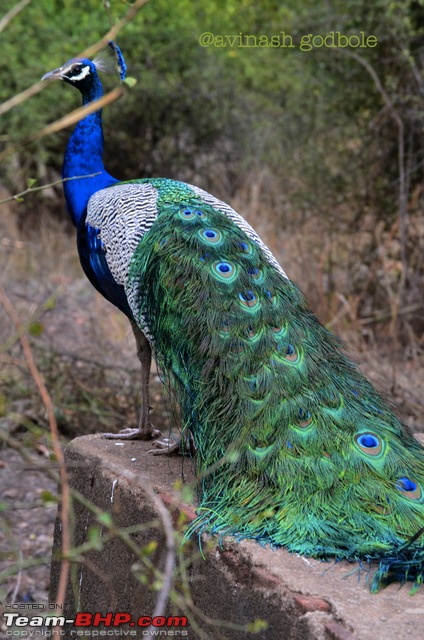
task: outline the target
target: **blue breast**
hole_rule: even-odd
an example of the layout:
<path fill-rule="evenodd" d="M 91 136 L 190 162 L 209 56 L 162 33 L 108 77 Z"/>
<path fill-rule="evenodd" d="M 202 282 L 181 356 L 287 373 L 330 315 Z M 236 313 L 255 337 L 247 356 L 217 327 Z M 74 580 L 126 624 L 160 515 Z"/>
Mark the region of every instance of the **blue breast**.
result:
<path fill-rule="evenodd" d="M 105 248 L 99 236 L 99 230 L 86 224 L 85 225 L 84 218 L 78 226 L 77 233 L 77 245 L 81 264 L 86 275 L 95 288 L 107 299 L 116 306 L 131 320 L 133 320 L 133 315 L 127 301 L 124 287 L 116 282 L 107 264 L 105 256 Z"/>

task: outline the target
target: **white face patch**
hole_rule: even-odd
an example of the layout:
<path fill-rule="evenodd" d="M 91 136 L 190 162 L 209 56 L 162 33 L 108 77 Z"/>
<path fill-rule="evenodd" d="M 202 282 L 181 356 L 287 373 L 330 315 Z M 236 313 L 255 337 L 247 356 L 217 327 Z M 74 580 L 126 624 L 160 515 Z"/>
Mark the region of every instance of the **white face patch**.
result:
<path fill-rule="evenodd" d="M 82 67 L 80 73 L 76 75 L 67 76 L 69 81 L 73 82 L 77 82 L 84 79 L 85 78 L 90 74 L 90 68 L 87 64 L 86 66 Z M 68 67 L 63 69 L 62 72 L 63 75 L 67 75 L 74 65 L 72 65 Z"/>

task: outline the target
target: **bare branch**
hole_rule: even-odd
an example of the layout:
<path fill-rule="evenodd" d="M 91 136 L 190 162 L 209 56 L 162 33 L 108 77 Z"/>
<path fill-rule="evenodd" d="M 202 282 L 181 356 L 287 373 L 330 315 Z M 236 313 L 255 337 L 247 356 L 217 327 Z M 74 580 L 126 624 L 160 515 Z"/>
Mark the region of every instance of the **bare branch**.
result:
<path fill-rule="evenodd" d="M 35 362 L 28 338 L 23 328 L 18 315 L 0 283 L 0 302 L 3 306 L 11 319 L 19 335 L 22 346 L 27 362 L 28 368 L 38 389 L 47 413 L 51 433 L 53 449 L 58 463 L 61 482 L 62 500 L 61 516 L 62 530 L 62 541 L 64 558 L 62 562 L 57 596 L 55 601 L 59 603 L 64 603 L 69 572 L 70 564 L 69 559 L 67 559 L 70 549 L 70 539 L 69 512 L 70 498 L 68 477 L 63 452 L 59 441 L 59 437 L 56 419 L 54 413 L 54 407 L 50 396 L 41 375 Z"/>
<path fill-rule="evenodd" d="M 96 44 L 83 51 L 78 57 L 88 57 L 96 53 L 107 45 L 110 40 L 114 40 L 119 32 L 121 30 L 134 18 L 136 14 L 148 0 L 136 0 L 122 19 L 117 22 Z M 40 81 L 6 101 L 0 106 L 0 116 L 2 115 L 27 99 L 38 93 L 45 88 L 46 83 Z"/>
<path fill-rule="evenodd" d="M 11 201 L 15 201 L 21 199 L 27 194 L 43 190 L 57 185 L 62 184 L 67 181 L 79 179 L 91 178 L 96 176 L 100 174 L 100 172 L 96 172 L 96 173 L 78 176 L 66 177 L 44 185 L 40 185 L 36 187 L 29 187 L 23 191 L 8 197 L 0 200 L 0 205 L 4 204 Z"/>
<path fill-rule="evenodd" d="M 31 136 L 4 150 L 0 155 L 0 161 L 18 150 L 22 144 L 28 144 L 48 135 L 55 133 L 74 124 L 89 114 L 102 108 L 118 99 L 124 91 L 122 87 L 117 87 L 98 100 L 94 101 L 75 110 L 45 127 Z"/>
<path fill-rule="evenodd" d="M 0 33 L 6 29 L 8 25 L 25 7 L 29 5 L 32 0 L 22 0 L 17 3 L 14 7 L 7 12 L 0 21 Z"/>

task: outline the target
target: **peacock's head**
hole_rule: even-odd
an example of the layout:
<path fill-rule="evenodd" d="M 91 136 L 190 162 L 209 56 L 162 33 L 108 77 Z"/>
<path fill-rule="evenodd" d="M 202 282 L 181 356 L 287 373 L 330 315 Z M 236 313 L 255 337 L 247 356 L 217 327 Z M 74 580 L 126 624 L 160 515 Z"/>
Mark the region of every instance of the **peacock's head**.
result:
<path fill-rule="evenodd" d="M 97 71 L 94 62 L 87 59 L 82 59 L 76 58 L 70 60 L 61 67 L 49 72 L 42 77 L 42 80 L 62 80 L 71 84 L 83 91 L 87 89 L 93 81 L 93 77 L 97 75 Z"/>
<path fill-rule="evenodd" d="M 126 70 L 126 65 L 121 52 L 118 46 L 112 42 L 109 42 L 108 46 L 95 57 L 92 61 L 86 58 L 75 58 L 68 61 L 61 67 L 49 72 L 42 77 L 42 80 L 62 80 L 78 88 L 84 94 L 90 92 L 90 89 L 97 80 L 97 72 L 102 71 L 108 73 L 116 73 L 118 70 L 122 80 L 125 80 Z"/>

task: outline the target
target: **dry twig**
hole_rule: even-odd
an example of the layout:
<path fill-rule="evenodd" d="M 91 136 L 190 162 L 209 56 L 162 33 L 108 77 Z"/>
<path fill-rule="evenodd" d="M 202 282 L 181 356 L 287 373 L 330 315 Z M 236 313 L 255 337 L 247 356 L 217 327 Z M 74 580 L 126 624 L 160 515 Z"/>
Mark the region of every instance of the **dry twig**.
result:
<path fill-rule="evenodd" d="M 52 440 L 52 445 L 59 467 L 59 471 L 61 483 L 62 501 L 61 515 L 62 531 L 62 541 L 64 558 L 62 562 L 57 596 L 55 601 L 58 603 L 64 603 L 69 572 L 70 563 L 68 558 L 70 547 L 69 509 L 70 497 L 68 477 L 63 452 L 59 440 L 59 435 L 52 401 L 44 382 L 43 378 L 36 365 L 28 337 L 23 328 L 18 315 L 13 305 L 0 284 L 0 302 L 3 306 L 11 319 L 19 335 L 21 343 L 27 363 L 28 368 L 38 389 L 47 414 Z"/>

